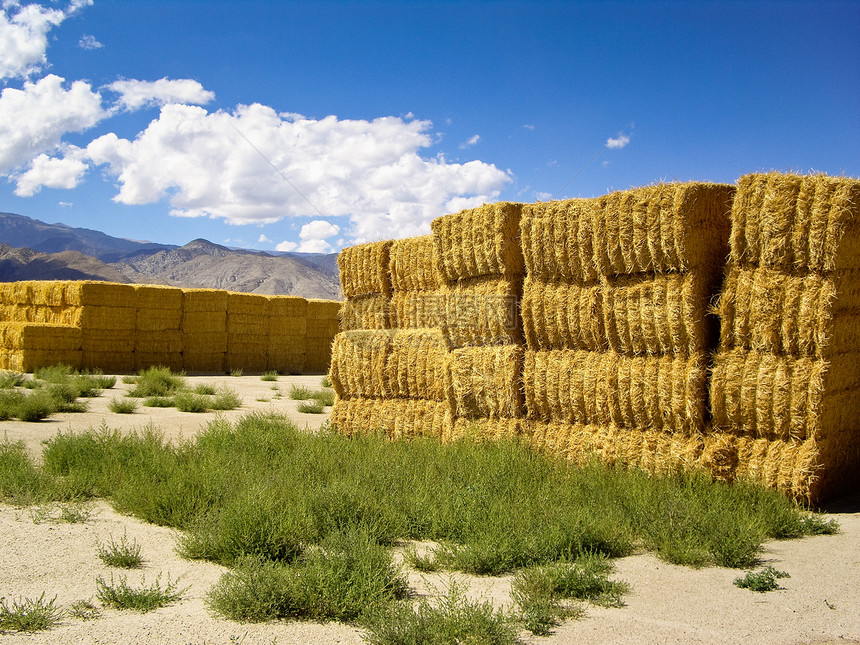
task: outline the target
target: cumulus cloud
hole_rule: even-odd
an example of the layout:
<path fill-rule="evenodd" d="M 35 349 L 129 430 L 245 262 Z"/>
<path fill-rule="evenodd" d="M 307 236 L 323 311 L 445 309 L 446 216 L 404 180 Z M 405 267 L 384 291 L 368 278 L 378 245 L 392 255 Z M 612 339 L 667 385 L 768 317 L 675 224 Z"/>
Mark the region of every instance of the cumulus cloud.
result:
<path fill-rule="evenodd" d="M 613 138 L 609 138 L 606 143 L 606 147 L 612 149 L 621 149 L 628 145 L 630 141 L 630 137 L 621 133 L 617 137 Z"/>
<path fill-rule="evenodd" d="M 478 161 L 461 164 L 448 163 L 443 157 L 423 159 L 418 152 L 431 144 L 430 122 L 389 117 L 367 120 L 341 120 L 332 115 L 318 120 L 294 114 L 280 114 L 264 105 L 240 106 L 234 113 L 214 112 L 190 105 L 170 104 L 132 141 L 108 133 L 88 145 L 87 154 L 92 163 L 105 165 L 121 186 L 114 200 L 126 204 L 146 204 L 168 197 L 174 215 L 191 217 L 204 216 L 222 218 L 233 224 L 272 222 L 287 216 L 323 215 L 327 216 L 350 215 L 352 239 L 362 241 L 385 235 L 405 236 L 429 232 L 429 221 L 448 210 L 448 202 L 457 197 L 476 204 L 491 201 L 511 178 L 493 165 Z"/>
<path fill-rule="evenodd" d="M 115 92 L 119 94 L 118 104 L 125 109 L 132 111 L 147 107 L 178 103 L 196 105 L 204 105 L 216 98 L 213 92 L 205 90 L 199 82 L 189 79 L 181 79 L 171 80 L 167 78 L 163 78 L 156 81 L 146 81 L 122 79 L 107 85 L 105 89 Z"/>
<path fill-rule="evenodd" d="M 284 241 L 276 245 L 275 250 L 281 252 L 288 252 L 293 251 L 299 246 L 295 242 L 289 241 Z"/>
<path fill-rule="evenodd" d="M 66 89 L 64 79 L 54 75 L 49 75 L 35 82 L 25 81 L 23 89 L 7 88 L 0 93 L 0 174 L 30 162 L 41 153 L 52 152 L 60 146 L 64 135 L 70 132 L 82 131 L 91 127 L 107 116 L 101 104 L 101 97 L 84 81 L 75 81 Z"/>
<path fill-rule="evenodd" d="M 80 150 L 72 148 L 63 158 L 51 158 L 44 154 L 40 154 L 32 163 L 29 169 L 17 177 L 17 183 L 15 194 L 19 196 L 31 196 L 38 192 L 43 187 L 69 189 L 76 187 L 85 173 L 88 166 L 81 158 Z"/>
<path fill-rule="evenodd" d="M 480 139 L 480 136 L 476 134 L 469 139 L 465 142 L 461 143 L 459 147 L 463 149 L 476 145 Z"/>
<path fill-rule="evenodd" d="M 340 233 L 340 227 L 325 220 L 314 220 L 302 226 L 300 233 L 300 238 L 302 241 L 297 251 L 311 253 L 327 253 L 333 251 L 333 247 L 325 240 Z"/>
<path fill-rule="evenodd" d="M 66 10 L 58 9 L 50 9 L 37 4 L 27 4 L 23 6 L 13 0 L 4 0 L 0 9 L 0 79 L 13 78 L 25 78 L 47 66 L 46 52 L 48 43 L 47 34 L 52 28 L 58 26 L 68 17 L 84 6 L 91 4 L 93 0 L 76 0 L 70 3 Z"/>
<path fill-rule="evenodd" d="M 105 46 L 100 42 L 92 35 L 85 35 L 79 40 L 78 45 L 81 49 L 90 50 L 99 49 Z"/>

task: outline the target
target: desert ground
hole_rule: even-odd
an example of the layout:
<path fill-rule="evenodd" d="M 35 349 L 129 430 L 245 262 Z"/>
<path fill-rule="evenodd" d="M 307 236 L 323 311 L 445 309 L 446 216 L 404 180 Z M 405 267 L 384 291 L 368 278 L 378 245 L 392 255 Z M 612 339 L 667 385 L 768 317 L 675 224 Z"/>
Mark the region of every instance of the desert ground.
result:
<path fill-rule="evenodd" d="M 791 575 L 781 580 L 782 590 L 759 594 L 731 584 L 743 571 L 714 567 L 695 569 L 671 565 L 645 553 L 619 559 L 614 577 L 632 585 L 622 608 L 587 607 L 583 618 L 566 622 L 546 638 L 523 634 L 523 642 L 548 644 L 748 644 L 825 645 L 860 642 L 860 494 L 834 501 L 826 510 L 842 527 L 838 535 L 766 543 L 761 561 Z M 34 634 L 0 633 L 0 645 L 93 643 L 100 644 L 226 645 L 363 643 L 361 630 L 344 624 L 282 621 L 259 624 L 243 624 L 216 617 L 206 607 L 204 595 L 226 569 L 215 564 L 184 560 L 175 553 L 176 533 L 115 512 L 106 501 L 92 502 L 88 521 L 74 524 L 36 521 L 35 509 L 0 505 L 0 596 L 10 602 L 21 598 L 56 597 L 56 603 L 64 608 L 79 600 L 96 600 L 96 579 L 127 574 L 131 585 L 170 578 L 187 590 L 177 603 L 148 613 L 104 609 L 98 618 L 86 621 L 68 616 L 52 630 Z M 142 407 L 129 416 L 108 411 L 108 403 L 129 387 L 120 382 L 91 403 L 88 413 L 58 414 L 40 423 L 0 422 L 0 431 L 11 441 L 23 440 L 34 457 L 41 453 L 41 442 L 59 432 L 76 432 L 103 425 L 127 431 L 153 424 L 168 438 L 191 438 L 216 413 L 192 414 L 170 409 Z M 288 394 L 291 384 L 319 387 L 321 376 L 280 377 L 276 382 L 262 382 L 258 376 L 189 377 L 189 383 L 227 384 L 242 396 L 242 408 L 220 414 L 231 420 L 258 409 L 281 412 L 313 432 L 328 416 L 298 413 Z M 145 563 L 143 569 L 120 574 L 97 558 L 97 546 L 124 535 L 140 544 Z M 501 608 L 510 602 L 509 579 L 454 575 L 473 597 L 489 600 Z M 444 588 L 451 576 L 408 573 L 416 594 Z"/>

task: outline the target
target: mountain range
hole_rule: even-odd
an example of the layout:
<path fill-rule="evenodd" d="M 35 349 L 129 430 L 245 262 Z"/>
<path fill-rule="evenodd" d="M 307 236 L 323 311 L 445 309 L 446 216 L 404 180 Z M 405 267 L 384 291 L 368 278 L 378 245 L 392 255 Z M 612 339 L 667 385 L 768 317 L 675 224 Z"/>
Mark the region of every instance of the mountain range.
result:
<path fill-rule="evenodd" d="M 276 253 L 230 248 L 198 238 L 183 246 L 170 245 L 116 238 L 96 230 L 71 227 L 61 223 L 51 224 L 13 213 L 0 213 L 0 282 L 57 279 L 69 280 L 84 279 L 106 280 L 114 282 L 158 284 L 185 287 L 202 287 L 271 295 L 296 295 L 309 298 L 342 299 L 335 254 Z"/>

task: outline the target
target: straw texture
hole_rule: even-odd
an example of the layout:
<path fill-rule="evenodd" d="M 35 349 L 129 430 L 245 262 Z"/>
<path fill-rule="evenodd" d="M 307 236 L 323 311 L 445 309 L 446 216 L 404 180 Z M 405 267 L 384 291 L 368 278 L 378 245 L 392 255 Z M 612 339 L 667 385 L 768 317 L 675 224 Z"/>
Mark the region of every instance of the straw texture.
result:
<path fill-rule="evenodd" d="M 523 347 L 518 345 L 500 346 L 472 347 L 453 350 L 451 358 L 451 378 L 454 412 L 456 417 L 479 418 L 515 418 L 522 417 L 524 413 L 522 383 Z"/>
<path fill-rule="evenodd" d="M 523 342 L 518 306 L 521 284 L 517 279 L 493 276 L 460 281 L 454 284 L 443 287 L 438 292 L 445 300 L 445 317 L 444 328 L 454 348 L 467 346 L 482 345 L 514 344 Z"/>
<path fill-rule="evenodd" d="M 381 241 L 344 248 L 338 255 L 338 263 L 343 294 L 347 298 L 369 294 L 381 294 L 386 296 L 390 295 L 391 287 L 391 280 L 389 272 L 389 257 L 392 241 Z"/>
<path fill-rule="evenodd" d="M 448 400 L 450 389 L 450 357 L 448 340 L 441 329 L 400 329 L 391 335 L 391 350 L 386 359 L 385 373 L 386 397 L 424 399 L 444 402 Z"/>
<path fill-rule="evenodd" d="M 407 238 L 393 241 L 390 251 L 389 269 L 393 291 L 433 291 L 442 285 L 442 278 L 432 235 Z"/>
<path fill-rule="evenodd" d="M 389 390 L 387 365 L 392 349 L 392 334 L 386 331 L 376 330 L 357 330 L 339 333 L 335 338 L 332 349 L 330 375 L 333 387 L 338 397 L 345 399 L 352 398 L 383 398 Z"/>

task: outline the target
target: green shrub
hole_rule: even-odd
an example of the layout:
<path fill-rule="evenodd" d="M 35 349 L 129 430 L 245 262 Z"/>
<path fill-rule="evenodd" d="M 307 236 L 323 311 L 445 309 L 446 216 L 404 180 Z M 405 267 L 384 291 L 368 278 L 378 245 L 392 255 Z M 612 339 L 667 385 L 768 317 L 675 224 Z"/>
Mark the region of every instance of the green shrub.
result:
<path fill-rule="evenodd" d="M 260 377 L 262 381 L 277 381 L 279 376 L 277 370 L 271 370 L 266 372 Z"/>
<path fill-rule="evenodd" d="M 300 401 L 297 406 L 297 411 L 301 413 L 320 414 L 324 412 L 324 404 L 317 400 L 310 400 L 308 401 Z"/>
<path fill-rule="evenodd" d="M 137 401 L 125 398 L 121 399 L 113 398 L 108 404 L 108 409 L 113 412 L 119 414 L 130 414 L 135 412 L 138 406 Z"/>
<path fill-rule="evenodd" d="M 40 421 L 46 418 L 56 411 L 57 407 L 57 401 L 45 390 L 37 389 L 20 399 L 14 416 L 25 422 L 31 422 Z"/>
<path fill-rule="evenodd" d="M 115 541 L 112 536 L 107 544 L 99 544 L 97 548 L 98 557 L 108 566 L 131 569 L 141 567 L 143 562 L 140 552 L 140 546 L 135 539 L 130 544 L 125 533 L 119 542 Z"/>
<path fill-rule="evenodd" d="M 333 390 L 321 390 L 313 392 L 312 398 L 319 403 L 324 406 L 330 407 L 334 405 L 335 394 Z"/>
<path fill-rule="evenodd" d="M 768 566 L 757 572 L 750 571 L 743 577 L 736 578 L 733 583 L 739 587 L 762 593 L 779 589 L 781 588 L 777 580 L 781 578 L 790 578 L 789 574 L 785 572 L 777 570 L 771 566 Z"/>
<path fill-rule="evenodd" d="M 167 408 L 174 407 L 174 400 L 172 397 L 158 396 L 151 396 L 144 399 L 143 405 L 147 407 L 162 408 Z"/>
<path fill-rule="evenodd" d="M 22 385 L 25 379 L 24 375 L 16 372 L 2 370 L 0 373 L 0 390 L 8 390 Z"/>
<path fill-rule="evenodd" d="M 242 406 L 242 400 L 236 391 L 223 385 L 216 390 L 214 399 L 211 401 L 210 406 L 212 410 L 221 411 L 235 409 Z"/>
<path fill-rule="evenodd" d="M 134 382 L 135 386 L 128 394 L 139 399 L 153 396 L 170 396 L 183 388 L 186 382 L 183 374 L 175 374 L 167 367 L 160 366 L 146 369 L 139 372 Z"/>
<path fill-rule="evenodd" d="M 96 579 L 97 597 L 104 606 L 119 609 L 131 609 L 145 613 L 172 603 L 180 599 L 187 589 L 178 589 L 175 581 L 171 581 L 169 575 L 165 588 L 160 587 L 161 573 L 152 585 L 146 586 L 145 579 L 139 588 L 130 587 L 125 576 L 121 577 L 116 583 L 112 574 L 110 584 L 100 577 Z"/>
<path fill-rule="evenodd" d="M 313 392 L 309 387 L 303 386 L 292 385 L 290 388 L 289 395 L 290 399 L 302 401 L 303 400 L 308 400 L 313 398 Z"/>
<path fill-rule="evenodd" d="M 210 409 L 209 397 L 191 392 L 182 391 L 177 393 L 173 398 L 175 407 L 182 412 L 197 413 L 203 413 Z"/>
<path fill-rule="evenodd" d="M 0 631 L 21 632 L 34 632 L 49 629 L 62 620 L 63 614 L 61 609 L 55 605 L 56 597 L 46 602 L 43 593 L 35 600 L 24 598 L 12 602 L 11 606 L 6 603 L 5 599 L 0 598 Z"/>
<path fill-rule="evenodd" d="M 208 384 L 198 384 L 192 391 L 193 393 L 201 395 L 215 395 L 216 389 L 214 385 Z"/>

